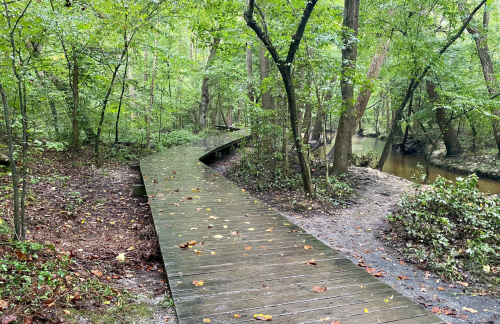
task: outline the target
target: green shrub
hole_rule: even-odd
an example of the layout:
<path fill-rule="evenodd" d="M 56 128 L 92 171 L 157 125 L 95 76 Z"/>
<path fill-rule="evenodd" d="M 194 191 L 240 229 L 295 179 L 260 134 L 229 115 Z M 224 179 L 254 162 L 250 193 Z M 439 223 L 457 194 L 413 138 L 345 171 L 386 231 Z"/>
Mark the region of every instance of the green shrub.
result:
<path fill-rule="evenodd" d="M 458 178 L 455 184 L 441 177 L 437 178 L 432 188 L 426 190 L 419 186 L 414 196 L 407 195 L 399 200 L 397 210 L 388 217 L 392 227 L 392 239 L 400 244 L 409 257 L 425 266 L 438 272 L 451 279 L 467 279 L 498 284 L 499 280 L 500 261 L 498 253 L 500 249 L 500 200 L 496 198 L 490 198 L 478 191 L 478 179 L 476 175 L 471 175 L 465 179 Z"/>
<path fill-rule="evenodd" d="M 188 130 L 176 130 L 164 135 L 163 134 L 160 145 L 160 149 L 163 148 L 169 148 L 173 146 L 181 145 L 187 143 L 201 139 L 202 137 L 199 136 L 195 134 Z"/>

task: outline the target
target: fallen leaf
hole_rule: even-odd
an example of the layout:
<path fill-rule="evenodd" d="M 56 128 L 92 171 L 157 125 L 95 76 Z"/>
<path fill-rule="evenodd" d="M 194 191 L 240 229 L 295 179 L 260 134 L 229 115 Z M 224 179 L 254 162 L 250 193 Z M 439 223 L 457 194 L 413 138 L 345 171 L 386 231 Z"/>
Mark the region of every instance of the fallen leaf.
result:
<path fill-rule="evenodd" d="M 223 236 L 218 234 L 216 235 L 214 235 L 213 238 L 218 239 L 224 238 L 223 237 Z"/>
<path fill-rule="evenodd" d="M 369 312 L 367 308 L 364 308 L 364 313 L 368 313 Z"/>
<path fill-rule="evenodd" d="M 4 300 L 0 300 L 0 311 L 3 311 L 7 309 L 9 305 L 9 303 L 8 302 Z"/>
<path fill-rule="evenodd" d="M 313 247 L 308 245 L 306 245 L 305 244 L 304 249 L 308 250 L 309 249 L 313 249 Z"/>
<path fill-rule="evenodd" d="M 244 250 L 250 250 L 253 248 L 249 246 L 248 246 L 244 248 L 246 249 Z"/>
<path fill-rule="evenodd" d="M 68 315 L 71 315 L 71 312 L 68 310 L 63 310 L 64 313 Z"/>
<path fill-rule="evenodd" d="M 209 323 L 212 321 L 208 318 L 204 318 L 203 321 L 205 323 Z"/>
<path fill-rule="evenodd" d="M 1 324 L 8 324 L 13 322 L 17 320 L 17 316 L 15 315 L 8 315 L 0 318 L 1 322 Z"/>
<path fill-rule="evenodd" d="M 255 319 L 260 320 L 267 321 L 271 321 L 273 317 L 270 315 L 259 314 L 255 314 L 254 317 Z"/>
<path fill-rule="evenodd" d="M 329 324 L 341 324 L 340 321 L 333 321 Z"/>
<path fill-rule="evenodd" d="M 381 271 L 377 273 L 376 273 L 371 274 L 376 277 L 384 277 L 384 273 L 385 272 Z"/>
<path fill-rule="evenodd" d="M 462 307 L 462 310 L 467 311 L 471 313 L 477 313 L 478 311 L 472 308 L 464 307 Z"/>
<path fill-rule="evenodd" d="M 34 316 L 32 315 L 29 315 L 25 316 L 23 320 L 23 324 L 33 324 L 33 322 Z M 66 310 L 63 311 L 66 312 Z"/>
<path fill-rule="evenodd" d="M 312 259 L 307 262 L 311 265 L 317 265 L 316 261 L 313 259 Z"/>
<path fill-rule="evenodd" d="M 103 273 L 99 270 L 91 270 L 91 272 L 95 275 L 99 277 L 102 277 L 103 275 Z"/>
<path fill-rule="evenodd" d="M 119 261 L 125 261 L 125 253 L 119 253 L 117 257 L 115 258 Z"/>
<path fill-rule="evenodd" d="M 456 283 L 466 287 L 470 285 L 469 284 L 465 282 L 457 281 Z"/>
<path fill-rule="evenodd" d="M 409 280 L 409 278 L 405 275 L 401 275 L 403 276 L 398 276 L 398 280 Z"/>
<path fill-rule="evenodd" d="M 195 249 L 193 252 L 198 255 L 202 253 L 201 251 Z"/>
<path fill-rule="evenodd" d="M 446 289 L 442 287 L 438 287 L 436 288 L 440 291 L 445 291 Z"/>
<path fill-rule="evenodd" d="M 436 314 L 440 314 L 444 311 L 443 310 L 437 307 L 432 307 L 431 312 Z"/>
<path fill-rule="evenodd" d="M 327 287 L 313 286 L 312 290 L 318 293 L 321 293 L 327 290 Z"/>
<path fill-rule="evenodd" d="M 233 314 L 233 318 L 241 318 L 241 315 L 239 314 Z"/>
<path fill-rule="evenodd" d="M 251 231 L 254 231 L 254 228 L 250 228 L 247 230 Z"/>
<path fill-rule="evenodd" d="M 211 251 L 210 253 L 211 255 L 215 255 L 217 253 L 215 251 Z"/>
<path fill-rule="evenodd" d="M 202 286 L 204 285 L 204 281 L 202 280 L 200 281 L 193 281 L 193 284 L 196 286 Z"/>

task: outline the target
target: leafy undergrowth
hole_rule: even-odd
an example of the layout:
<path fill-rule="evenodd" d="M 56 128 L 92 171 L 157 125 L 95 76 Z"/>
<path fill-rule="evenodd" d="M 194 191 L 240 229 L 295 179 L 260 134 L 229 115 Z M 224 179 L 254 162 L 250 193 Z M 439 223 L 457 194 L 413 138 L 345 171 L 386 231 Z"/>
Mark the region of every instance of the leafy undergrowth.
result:
<path fill-rule="evenodd" d="M 45 320 L 59 322 L 65 322 L 60 316 L 70 314 L 70 308 L 86 308 L 88 304 L 96 305 L 108 305 L 121 306 L 127 295 L 127 291 L 114 289 L 109 284 L 105 284 L 96 279 L 88 277 L 81 277 L 74 267 L 76 263 L 70 253 L 66 254 L 56 251 L 53 245 L 30 242 L 21 243 L 9 241 L 8 237 L 12 236 L 8 228 L 3 224 L 1 229 L 4 234 L 0 239 L 4 242 L 0 248 L 0 310 L 2 314 L 2 323 L 8 323 L 13 322 L 22 317 L 25 324 L 32 323 L 36 321 Z"/>
<path fill-rule="evenodd" d="M 164 270 L 146 197 L 132 197 L 132 186 L 140 181 L 139 174 L 124 163 L 133 158 L 139 158 L 140 151 L 123 146 L 114 159 L 108 159 L 99 170 L 92 165 L 92 148 L 84 148 L 74 157 L 67 152 L 41 151 L 31 153 L 34 157 L 29 163 L 30 175 L 26 203 L 27 243 L 22 245 L 7 240 L 12 236 L 4 231 L 0 240 L 0 323 L 7 323 L 16 316 L 18 321 L 29 323 L 33 319 L 35 323 L 80 323 L 82 318 L 101 318 L 102 320 L 85 320 L 84 323 L 125 323 L 116 313 L 137 305 L 136 297 L 147 296 L 148 303 L 155 309 L 163 309 L 151 302 L 162 301 L 166 291 Z M 0 177 L 0 216 L 5 228 L 12 230 L 12 188 L 9 176 L 5 174 Z M 104 155 L 114 155 L 113 149 L 103 148 Z M 167 308 L 159 313 L 168 313 Z"/>
<path fill-rule="evenodd" d="M 317 199 L 312 199 L 304 194 L 299 164 L 297 160 L 290 157 L 290 163 L 289 170 L 285 172 L 283 160 L 278 156 L 273 155 L 266 158 L 259 156 L 256 151 L 251 149 L 243 152 L 240 160 L 234 163 L 228 172 L 227 176 L 242 187 L 257 195 L 266 202 L 273 200 L 278 200 L 282 206 L 288 206 L 289 211 L 307 211 L 329 209 L 332 205 L 337 206 L 349 203 L 355 194 L 354 185 L 349 182 L 346 176 L 340 177 L 329 176 L 329 191 L 327 188 L 325 177 L 325 167 L 322 163 L 311 162 L 311 175 L 315 188 Z"/>
<path fill-rule="evenodd" d="M 498 253 L 500 249 L 500 199 L 489 197 L 479 192 L 477 184 L 478 180 L 477 176 L 472 175 L 464 179 L 460 179 L 454 184 L 441 177 L 437 179 L 432 187 L 428 191 L 419 186 L 415 195 L 409 195 L 400 199 L 397 210 L 388 218 L 392 226 L 392 240 L 413 260 L 451 279 L 457 279 L 490 284 L 498 288 L 500 281 L 500 259 Z"/>

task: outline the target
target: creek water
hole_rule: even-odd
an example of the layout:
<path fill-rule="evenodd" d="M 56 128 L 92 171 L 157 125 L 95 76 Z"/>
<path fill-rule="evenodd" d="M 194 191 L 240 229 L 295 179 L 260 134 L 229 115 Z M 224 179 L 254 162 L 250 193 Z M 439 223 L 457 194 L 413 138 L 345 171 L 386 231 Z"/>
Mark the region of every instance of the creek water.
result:
<path fill-rule="evenodd" d="M 410 180 L 412 176 L 418 172 L 417 164 L 425 165 L 425 160 L 423 156 L 415 155 L 406 155 L 395 153 L 390 153 L 385 163 L 382 171 L 403 178 Z M 353 153 L 357 155 L 372 153 L 378 159 L 382 152 L 385 142 L 385 141 L 374 138 L 354 136 L 352 139 Z M 456 173 L 431 166 L 430 167 L 430 174 L 428 183 L 433 183 L 438 175 L 455 182 L 457 177 L 465 177 L 466 175 Z M 493 180 L 484 178 L 480 178 L 479 183 L 480 190 L 486 193 L 495 194 L 500 194 L 500 181 Z M 331 151 L 332 145 L 327 145 L 327 152 Z"/>

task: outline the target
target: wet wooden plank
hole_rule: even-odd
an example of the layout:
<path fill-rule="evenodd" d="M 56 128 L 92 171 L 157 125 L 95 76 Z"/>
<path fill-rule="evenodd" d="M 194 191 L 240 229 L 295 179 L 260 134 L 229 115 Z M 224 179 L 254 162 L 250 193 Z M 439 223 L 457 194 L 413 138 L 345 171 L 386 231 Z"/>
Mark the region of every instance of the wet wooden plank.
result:
<path fill-rule="evenodd" d="M 176 306 L 179 323 L 202 323 L 204 318 L 210 318 L 213 323 L 240 323 L 255 321 L 253 314 L 258 313 L 273 315 L 273 323 L 315 323 L 327 318 L 338 319 L 343 323 L 382 323 L 386 322 L 435 324 L 442 321 L 380 281 L 285 218 L 200 162 L 199 158 L 223 147 L 232 145 L 246 133 L 240 132 L 215 137 L 173 148 L 141 160 L 141 168 L 173 298 Z M 197 241 L 191 248 L 182 249 L 178 247 L 188 241 Z M 328 289 L 318 294 L 311 288 L 317 285 Z M 203 281 L 203 286 L 195 286 L 192 281 Z M 234 318 L 233 314 L 240 314 L 241 318 Z"/>

